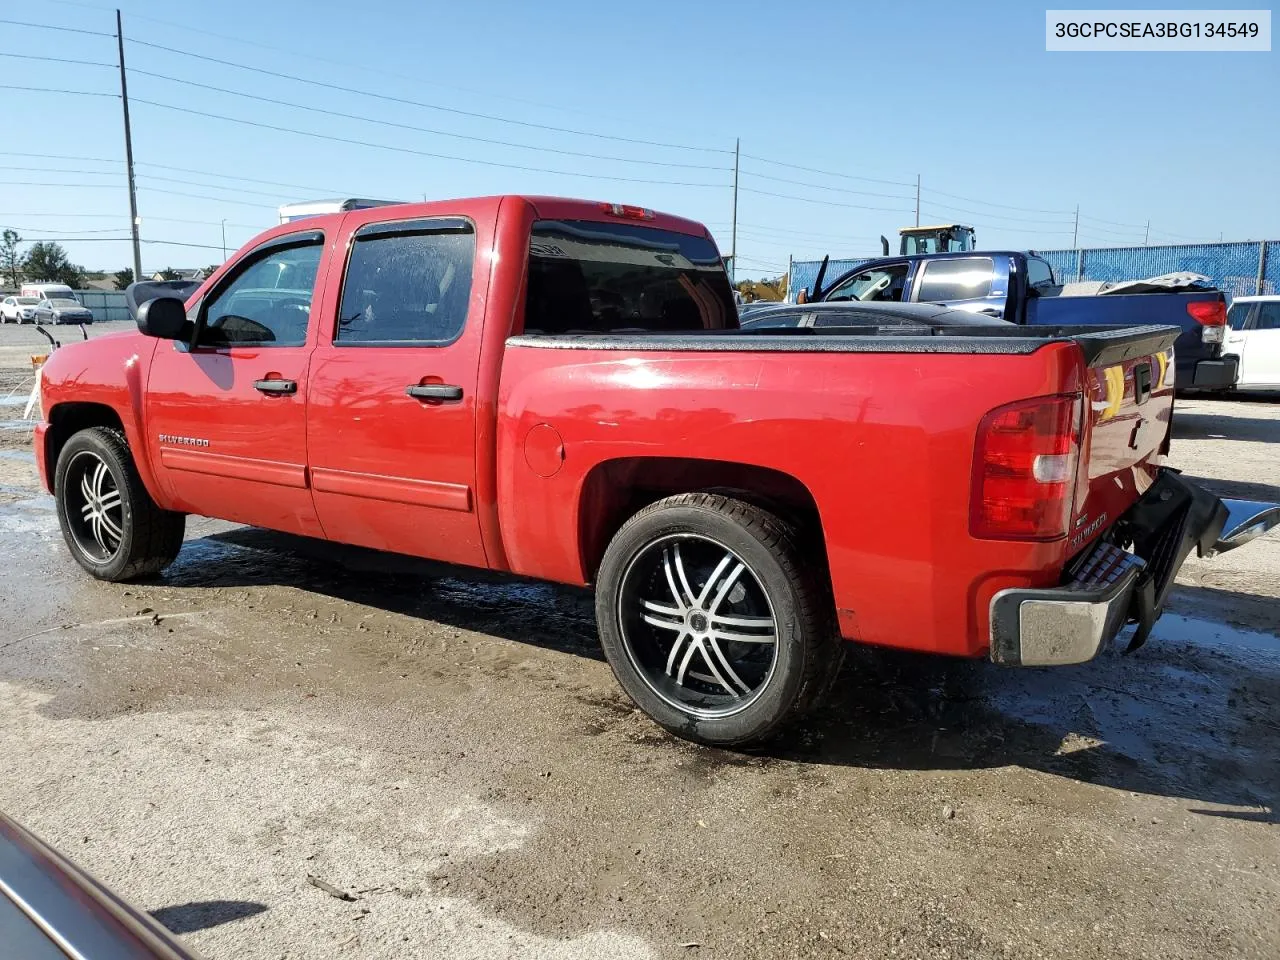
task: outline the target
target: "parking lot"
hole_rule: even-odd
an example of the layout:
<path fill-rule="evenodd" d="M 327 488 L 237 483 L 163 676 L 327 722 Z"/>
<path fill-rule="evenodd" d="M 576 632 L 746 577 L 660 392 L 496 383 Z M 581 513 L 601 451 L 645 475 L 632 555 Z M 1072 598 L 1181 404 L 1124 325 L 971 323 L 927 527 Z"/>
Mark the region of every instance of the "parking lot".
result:
<path fill-rule="evenodd" d="M 741 754 L 696 747 L 665 735 L 622 696 L 597 646 L 591 600 L 584 592 L 409 561 L 191 518 L 182 555 L 161 580 L 127 587 L 91 581 L 64 550 L 51 498 L 38 489 L 21 384 L 43 342 L 31 327 L 0 327 L 0 455 L 0 770 L 0 806 L 213 958 L 248 957 L 1085 957 L 1267 957 L 1280 953 L 1280 634 L 1280 535 L 1211 561 L 1189 560 L 1149 645 L 1128 658 L 1113 652 L 1081 667 L 1020 671 L 863 649 L 853 653 L 830 704 L 809 723 L 766 750 Z M 1221 495 L 1280 500 L 1280 398 L 1178 401 L 1172 463 Z M 326 894 L 309 877 L 337 887 L 349 900 Z M 95 324 L 94 337 L 128 324 Z"/>

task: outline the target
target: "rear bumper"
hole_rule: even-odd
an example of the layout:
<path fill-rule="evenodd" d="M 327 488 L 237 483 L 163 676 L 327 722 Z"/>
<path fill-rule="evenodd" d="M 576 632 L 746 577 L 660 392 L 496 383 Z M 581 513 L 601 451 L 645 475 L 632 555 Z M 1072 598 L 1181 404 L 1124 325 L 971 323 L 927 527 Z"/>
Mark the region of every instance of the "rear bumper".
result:
<path fill-rule="evenodd" d="M 1138 624 L 1128 649 L 1140 647 L 1159 617 L 1178 570 L 1193 548 L 1204 558 L 1232 549 L 1280 524 L 1280 505 L 1240 501 L 1223 501 L 1168 469 L 1112 529 L 1113 540 L 1133 545 L 1131 553 L 1108 541 L 1100 542 L 1070 565 L 1064 586 L 1038 589 L 1013 588 L 998 592 L 990 603 L 991 659 L 1002 664 L 1032 666 L 1063 665 L 1089 661 L 1113 641 L 1125 624 Z"/>
<path fill-rule="evenodd" d="M 1177 389 L 1206 389 L 1217 390 L 1228 389 L 1234 386 L 1238 378 L 1239 358 L 1232 354 L 1221 358 L 1200 360 L 1177 369 L 1176 385 Z"/>

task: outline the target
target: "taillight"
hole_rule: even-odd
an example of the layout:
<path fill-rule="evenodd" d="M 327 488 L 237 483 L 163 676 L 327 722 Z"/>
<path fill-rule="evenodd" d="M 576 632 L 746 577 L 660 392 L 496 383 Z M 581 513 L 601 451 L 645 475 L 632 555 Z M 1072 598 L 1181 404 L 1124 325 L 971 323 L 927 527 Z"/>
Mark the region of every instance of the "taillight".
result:
<path fill-rule="evenodd" d="M 1202 326 L 1202 343 L 1218 343 L 1223 342 L 1227 317 L 1226 303 L 1219 299 L 1214 301 L 1195 301 L 1187 303 L 1186 310 L 1193 319 Z"/>
<path fill-rule="evenodd" d="M 974 537 L 986 539 L 1053 540 L 1068 533 L 1079 457 L 1078 435 L 1082 405 L 1078 395 L 1062 395 L 1017 402 L 992 410 L 980 423 L 976 441 L 969 530 Z"/>
<path fill-rule="evenodd" d="M 605 212 L 613 216 L 629 219 L 646 220 L 651 220 L 655 218 L 655 214 L 652 210 L 638 206 L 607 203 L 601 203 L 600 208 Z"/>

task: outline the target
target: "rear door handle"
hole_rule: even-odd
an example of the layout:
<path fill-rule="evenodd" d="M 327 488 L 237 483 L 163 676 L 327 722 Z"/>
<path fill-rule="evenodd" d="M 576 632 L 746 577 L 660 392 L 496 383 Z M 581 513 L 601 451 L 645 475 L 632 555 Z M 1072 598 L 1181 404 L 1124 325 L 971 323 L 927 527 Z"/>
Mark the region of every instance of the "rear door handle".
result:
<path fill-rule="evenodd" d="M 463 397 L 463 388 L 457 385 L 433 383 L 429 384 L 410 384 L 405 391 L 408 396 L 418 399 L 435 400 L 454 402 L 460 401 Z"/>
<path fill-rule="evenodd" d="M 292 395 L 297 393 L 297 382 L 293 380 L 277 379 L 262 379 L 254 382 L 255 389 L 262 393 L 272 395 Z"/>

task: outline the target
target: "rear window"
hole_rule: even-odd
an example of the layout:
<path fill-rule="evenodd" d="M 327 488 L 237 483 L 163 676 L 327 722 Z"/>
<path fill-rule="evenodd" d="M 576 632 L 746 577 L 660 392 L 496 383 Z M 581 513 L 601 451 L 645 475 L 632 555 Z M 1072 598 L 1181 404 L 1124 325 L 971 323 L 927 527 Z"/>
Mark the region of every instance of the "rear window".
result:
<path fill-rule="evenodd" d="M 980 298 L 990 295 L 993 261 L 988 258 L 966 258 L 931 261 L 925 262 L 916 298 L 919 302 L 940 302 Z"/>
<path fill-rule="evenodd" d="M 737 327 L 737 311 L 725 270 L 714 244 L 703 238 L 638 225 L 571 221 L 542 221 L 535 223 L 531 234 L 525 332 L 545 334 L 688 331 Z"/>

